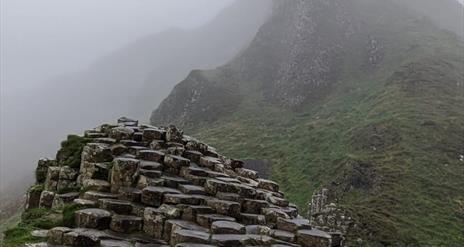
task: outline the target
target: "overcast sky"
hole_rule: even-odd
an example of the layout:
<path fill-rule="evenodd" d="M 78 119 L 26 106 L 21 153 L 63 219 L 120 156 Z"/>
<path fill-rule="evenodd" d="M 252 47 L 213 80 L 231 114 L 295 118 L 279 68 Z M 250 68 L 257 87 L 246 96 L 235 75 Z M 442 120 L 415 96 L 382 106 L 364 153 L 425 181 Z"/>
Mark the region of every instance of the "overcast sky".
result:
<path fill-rule="evenodd" d="M 80 70 L 102 55 L 123 46 L 139 37 L 159 32 L 170 27 L 192 28 L 203 24 L 228 4 L 233 1 L 230 0 L 82 0 L 1 0 L 1 29 L 2 89 L 29 88 L 32 84 L 36 86 L 41 79 L 47 79 L 57 74 Z"/>
<path fill-rule="evenodd" d="M 32 0 L 1 0 L 1 27 L 0 108 L 0 186 L 18 178 L 18 174 L 28 173 L 35 165 L 36 159 L 42 156 L 52 156 L 60 142 L 55 140 L 56 146 L 45 148 L 41 146 L 50 145 L 39 141 L 44 134 L 34 124 L 36 118 L 41 117 L 40 112 L 31 112 L 31 98 L 47 99 L 47 95 L 36 95 L 37 87 L 43 87 L 50 79 L 65 74 L 81 71 L 92 64 L 98 59 L 143 37 L 157 33 L 170 28 L 190 29 L 203 25 L 213 18 L 222 9 L 232 3 L 232 0 Z M 61 128 L 52 122 L 48 124 L 51 130 Z"/>

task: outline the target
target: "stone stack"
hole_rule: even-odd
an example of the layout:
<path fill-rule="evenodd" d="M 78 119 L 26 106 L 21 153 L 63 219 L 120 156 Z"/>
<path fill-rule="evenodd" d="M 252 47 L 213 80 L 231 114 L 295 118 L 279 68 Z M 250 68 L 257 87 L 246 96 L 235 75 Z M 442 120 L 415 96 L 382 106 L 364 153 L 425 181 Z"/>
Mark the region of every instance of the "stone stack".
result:
<path fill-rule="evenodd" d="M 310 220 L 311 225 L 315 228 L 328 232 L 332 237 L 332 244 L 340 246 L 344 245 L 345 240 L 342 234 L 346 234 L 350 228 L 356 227 L 352 218 L 350 217 L 348 212 L 337 206 L 337 204 L 329 200 L 329 189 L 323 188 L 314 193 L 311 198 L 311 201 L 308 206 L 308 217 Z"/>
<path fill-rule="evenodd" d="M 332 236 L 325 232 L 311 228 L 308 220 L 299 216 L 297 207 L 286 200 L 277 183 L 269 180 L 259 178 L 257 172 L 243 168 L 243 161 L 228 158 L 221 155 L 213 148 L 185 134 L 173 126 L 159 128 L 147 125 L 139 125 L 137 121 L 126 118 L 120 118 L 117 125 L 104 125 L 85 132 L 85 137 L 91 140 L 83 149 L 81 157 L 81 165 L 79 170 L 53 165 L 45 166 L 42 160 L 39 173 L 44 174 L 44 167 L 47 167 L 46 177 L 43 181 L 44 187 L 39 197 L 36 190 L 29 196 L 28 205 L 43 207 L 54 207 L 61 204 L 77 204 L 84 208 L 74 212 L 75 228 L 55 227 L 48 232 L 48 244 L 70 246 L 195 246 L 199 247 L 218 246 L 298 246 L 307 247 L 332 246 Z M 81 193 L 58 193 L 63 186 L 80 186 Z"/>

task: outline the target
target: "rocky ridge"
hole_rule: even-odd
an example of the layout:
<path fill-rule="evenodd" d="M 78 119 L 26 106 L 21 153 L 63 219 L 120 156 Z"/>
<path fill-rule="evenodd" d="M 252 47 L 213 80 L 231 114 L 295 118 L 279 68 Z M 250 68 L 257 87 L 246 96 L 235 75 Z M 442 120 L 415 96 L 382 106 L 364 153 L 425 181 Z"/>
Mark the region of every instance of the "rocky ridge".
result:
<path fill-rule="evenodd" d="M 34 231 L 34 235 L 47 239 L 47 243 L 31 244 L 26 246 L 62 245 L 67 246 L 262 246 L 343 246 L 341 235 L 336 232 L 325 232 L 311 227 L 310 222 L 299 215 L 297 207 L 286 200 L 277 183 L 259 177 L 256 171 L 243 168 L 243 161 L 223 157 L 213 148 L 189 136 L 173 126 L 159 128 L 148 125 L 139 125 L 137 121 L 121 118 L 116 125 L 106 124 L 85 132 L 86 143 L 82 150 L 79 167 L 63 166 L 63 154 L 59 155 L 57 160 L 40 159 L 37 169 L 37 184 L 28 191 L 26 211 L 41 208 L 53 210 L 74 207 L 72 222 L 51 228 L 48 232 Z"/>

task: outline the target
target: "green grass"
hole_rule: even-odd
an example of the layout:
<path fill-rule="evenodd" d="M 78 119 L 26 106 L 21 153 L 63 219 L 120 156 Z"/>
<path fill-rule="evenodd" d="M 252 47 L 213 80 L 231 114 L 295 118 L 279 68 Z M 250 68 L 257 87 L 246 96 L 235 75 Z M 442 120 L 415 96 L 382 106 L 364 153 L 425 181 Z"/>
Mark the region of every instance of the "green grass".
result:
<path fill-rule="evenodd" d="M 63 216 L 63 226 L 70 227 L 74 227 L 75 222 L 74 219 L 74 213 L 79 210 L 86 208 L 85 206 L 76 204 L 66 204 L 64 207 L 62 212 Z"/>
<path fill-rule="evenodd" d="M 72 168 L 80 168 L 81 155 L 83 148 L 90 140 L 87 138 L 75 135 L 69 135 L 66 140 L 61 143 L 61 147 L 57 154 L 57 161 L 60 166 L 68 166 Z"/>
<path fill-rule="evenodd" d="M 347 63 L 346 74 L 327 98 L 297 111 L 286 110 L 266 103 L 258 93 L 248 95 L 235 113 L 215 122 L 201 124 L 187 131 L 214 146 L 228 156 L 245 159 L 263 159 L 271 161 L 272 178 L 278 181 L 289 199 L 305 211 L 312 192 L 321 187 L 329 187 L 339 200 L 339 204 L 354 216 L 360 227 L 349 233 L 351 240 L 362 237 L 368 246 L 461 246 L 464 241 L 463 197 L 464 193 L 464 163 L 458 160 L 459 154 L 464 154 L 464 64 L 460 55 L 464 49 L 453 37 L 432 33 L 423 40 L 419 40 L 427 31 L 415 32 L 411 29 L 390 38 L 398 50 L 389 52 L 381 69 L 372 74 L 351 73 L 353 64 Z M 405 49 L 412 43 L 419 44 L 412 50 Z"/>
<path fill-rule="evenodd" d="M 60 212 L 55 212 L 51 210 L 42 208 L 34 208 L 23 212 L 18 223 L 6 230 L 4 232 L 3 246 L 8 247 L 22 247 L 26 243 L 33 243 L 38 242 L 44 240 L 42 239 L 31 236 L 31 231 L 39 229 L 50 229 L 54 227 L 62 225 L 62 217 Z"/>

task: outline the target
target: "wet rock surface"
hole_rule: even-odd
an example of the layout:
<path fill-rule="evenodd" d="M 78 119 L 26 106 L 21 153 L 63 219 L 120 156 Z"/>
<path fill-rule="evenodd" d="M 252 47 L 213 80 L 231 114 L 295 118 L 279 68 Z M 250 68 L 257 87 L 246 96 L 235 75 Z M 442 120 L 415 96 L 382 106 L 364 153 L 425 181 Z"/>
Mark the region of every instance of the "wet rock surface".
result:
<path fill-rule="evenodd" d="M 29 208 L 40 207 L 51 208 L 57 200 L 63 205 L 77 205 L 79 210 L 73 212 L 74 222 L 73 227 L 54 227 L 46 233 L 49 245 L 74 246 L 202 246 L 332 246 L 332 235 L 312 228 L 307 220 L 299 216 L 297 208 L 286 200 L 277 183 L 259 177 L 257 172 L 243 168 L 244 162 L 228 158 L 219 154 L 206 144 L 184 135 L 182 131 L 173 126 L 165 128 L 146 125 L 138 125 L 138 121 L 122 118 L 117 125 L 104 125 L 85 132 L 90 141 L 83 149 L 80 168 L 61 167 L 52 161 L 44 159 L 39 164 L 40 184 L 44 185 L 41 190 L 30 190 L 28 200 Z M 58 189 L 59 183 L 70 187 L 78 185 L 80 192 L 63 193 Z"/>

